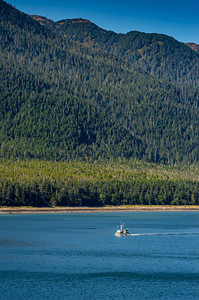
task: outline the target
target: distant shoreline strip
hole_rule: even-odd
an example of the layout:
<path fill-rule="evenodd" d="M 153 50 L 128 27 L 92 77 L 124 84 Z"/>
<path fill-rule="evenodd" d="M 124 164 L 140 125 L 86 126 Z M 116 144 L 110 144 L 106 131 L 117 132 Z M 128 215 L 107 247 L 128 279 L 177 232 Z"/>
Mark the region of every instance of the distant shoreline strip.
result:
<path fill-rule="evenodd" d="M 169 211 L 199 211 L 199 206 L 128 206 L 118 206 L 116 207 L 60 207 L 48 208 L 44 207 L 40 208 L 30 207 L 4 207 L 0 208 L 0 214 L 11 214 L 40 213 L 44 213 L 42 214 L 49 213 L 88 213 L 115 212 L 140 212 L 144 211 L 148 212 Z"/>

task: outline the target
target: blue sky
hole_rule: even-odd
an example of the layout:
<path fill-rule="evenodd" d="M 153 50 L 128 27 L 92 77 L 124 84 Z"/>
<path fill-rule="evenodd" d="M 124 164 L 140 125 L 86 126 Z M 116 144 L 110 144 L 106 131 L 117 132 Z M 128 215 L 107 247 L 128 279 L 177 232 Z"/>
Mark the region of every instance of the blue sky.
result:
<path fill-rule="evenodd" d="M 178 40 L 184 42 L 194 42 L 199 44 L 199 0 L 136 0 L 85 0 L 83 1 L 77 0 L 7 0 L 7 2 L 13 5 L 18 9 L 26 13 L 42 15 L 55 21 L 63 19 L 82 17 L 83 18 L 88 19 L 99 26 L 107 30 L 112 30 L 116 32 L 126 33 L 132 30 L 136 30 L 150 33 L 152 32 L 163 33 L 172 36 Z"/>

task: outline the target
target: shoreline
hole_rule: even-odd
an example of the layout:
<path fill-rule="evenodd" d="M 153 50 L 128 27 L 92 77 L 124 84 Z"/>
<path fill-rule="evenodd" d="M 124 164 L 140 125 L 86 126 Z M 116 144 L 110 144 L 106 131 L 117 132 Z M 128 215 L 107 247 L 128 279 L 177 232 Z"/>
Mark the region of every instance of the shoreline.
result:
<path fill-rule="evenodd" d="M 199 211 L 199 206 L 193 205 L 195 206 L 187 206 L 189 205 L 181 206 L 149 206 L 137 205 L 133 206 L 116 206 L 94 207 L 51 207 L 53 208 L 45 207 L 40 208 L 36 207 L 1 207 L 0 210 L 0 214 L 31 214 L 38 213 L 42 214 L 55 213 L 93 213 L 114 212 L 144 212 L 142 211 L 151 212 L 161 212 L 166 211 L 170 212 L 181 211 Z"/>

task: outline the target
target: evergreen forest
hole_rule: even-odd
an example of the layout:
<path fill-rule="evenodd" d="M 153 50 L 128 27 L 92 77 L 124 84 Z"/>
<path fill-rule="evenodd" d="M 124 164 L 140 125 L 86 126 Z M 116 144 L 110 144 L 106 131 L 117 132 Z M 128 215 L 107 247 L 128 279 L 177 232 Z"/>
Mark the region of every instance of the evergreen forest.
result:
<path fill-rule="evenodd" d="M 186 45 L 166 35 L 150 34 L 133 31 L 126 34 L 119 34 L 104 30 L 87 20 L 77 19 L 54 22 L 43 17 L 31 16 L 21 12 L 4 1 L 0 0 L 0 188 L 0 206 L 29 205 L 37 206 L 48 205 L 91 205 L 152 204 L 198 204 L 199 189 L 197 175 L 197 167 L 199 159 L 199 54 Z"/>
<path fill-rule="evenodd" d="M 199 205 L 199 168 L 193 166 L 185 169 L 181 167 L 172 167 L 147 163 L 140 161 L 102 162 L 63 162 L 41 161 L 37 160 L 31 161 L 11 161 L 3 160 L 0 164 L 0 206 L 36 206 L 40 207 L 44 206 L 48 207 L 57 206 L 89 206 L 120 205 Z"/>

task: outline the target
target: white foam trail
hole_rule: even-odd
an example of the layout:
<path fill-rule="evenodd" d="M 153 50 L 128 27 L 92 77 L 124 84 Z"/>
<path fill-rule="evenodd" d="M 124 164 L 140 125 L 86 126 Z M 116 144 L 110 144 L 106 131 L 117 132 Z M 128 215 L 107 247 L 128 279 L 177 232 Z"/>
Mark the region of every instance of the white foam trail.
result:
<path fill-rule="evenodd" d="M 199 235 L 199 233 L 197 232 L 193 233 L 195 232 L 191 233 L 193 232 L 171 232 L 169 233 L 140 233 L 130 234 L 130 236 L 147 236 L 156 235 L 154 236 L 161 235 Z"/>

